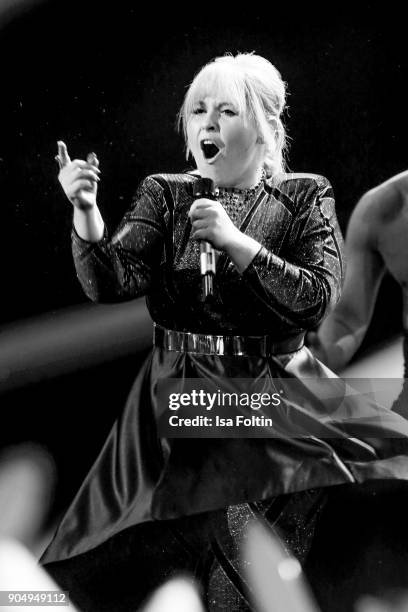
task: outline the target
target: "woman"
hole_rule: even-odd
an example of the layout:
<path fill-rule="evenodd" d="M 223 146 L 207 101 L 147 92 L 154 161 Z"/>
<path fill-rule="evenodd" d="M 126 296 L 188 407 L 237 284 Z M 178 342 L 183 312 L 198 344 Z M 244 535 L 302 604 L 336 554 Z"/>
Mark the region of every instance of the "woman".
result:
<path fill-rule="evenodd" d="M 150 590 L 174 571 L 187 570 L 200 579 L 208 609 L 248 610 L 238 546 L 248 519 L 259 515 L 276 528 L 301 561 L 306 558 L 328 486 L 385 477 L 408 478 L 408 458 L 399 456 L 399 447 L 407 448 L 408 426 L 397 415 L 386 421 L 387 440 L 369 420 L 354 419 L 347 402 L 333 408 L 329 419 L 312 386 L 295 390 L 275 413 L 273 431 L 265 429 L 261 438 L 229 438 L 173 439 L 161 437 L 156 424 L 164 411 L 157 394 L 158 379 L 180 381 L 180 389 L 188 379 L 199 379 L 218 388 L 241 389 L 242 379 L 262 380 L 264 390 L 274 392 L 277 379 L 284 387 L 287 379 L 327 377 L 327 371 L 302 344 L 305 331 L 316 326 L 339 298 L 342 276 L 342 241 L 335 215 L 332 190 L 326 178 L 310 174 L 284 174 L 285 133 L 281 118 L 285 103 L 285 86 L 276 68 L 264 58 L 249 54 L 217 58 L 198 73 L 188 90 L 179 116 L 188 148 L 198 168 L 190 173 L 150 176 L 141 183 L 133 203 L 114 235 L 110 239 L 96 204 L 98 165 L 95 155 L 71 162 L 64 144 L 59 142 L 60 183 L 74 207 L 73 251 L 78 276 L 87 295 L 94 300 L 125 299 L 145 295 L 155 326 L 154 350 L 136 380 L 123 413 L 65 517 L 43 559 L 52 574 L 82 609 L 135 609 Z M 208 240 L 220 253 L 217 264 L 215 300 L 202 300 L 199 242 Z M 193 197 L 194 186 L 201 177 L 212 178 L 218 190 L 217 200 Z M 362 439 L 351 438 L 348 430 L 357 420 Z M 392 443 L 391 436 L 399 437 L 399 446 Z"/>

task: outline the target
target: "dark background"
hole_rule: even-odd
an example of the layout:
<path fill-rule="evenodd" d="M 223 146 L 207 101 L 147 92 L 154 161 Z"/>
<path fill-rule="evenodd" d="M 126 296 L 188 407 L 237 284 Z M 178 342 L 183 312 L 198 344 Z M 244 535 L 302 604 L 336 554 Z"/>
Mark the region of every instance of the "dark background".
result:
<path fill-rule="evenodd" d="M 201 65 L 224 52 L 255 51 L 273 61 L 290 87 L 286 123 L 291 141 L 288 166 L 294 171 L 313 172 L 327 176 L 335 189 L 339 221 L 344 231 L 352 208 L 365 191 L 406 168 L 408 128 L 406 90 L 408 63 L 404 25 L 398 15 L 376 12 L 371 3 L 360 4 L 361 15 L 333 12 L 324 20 L 317 9 L 298 10 L 288 7 L 241 12 L 233 5 L 192 4 L 188 9 L 143 7 L 143 15 L 134 2 L 101 3 L 56 1 L 39 3 L 3 23 L 0 33 L 1 83 L 0 110 L 1 276 L 0 327 L 15 321 L 86 301 L 75 277 L 70 250 L 71 207 L 57 183 L 56 140 L 66 141 L 71 157 L 84 158 L 89 151 L 95 151 L 100 159 L 102 174 L 99 201 L 105 219 L 111 228 L 120 220 L 139 181 L 148 174 L 162 171 L 171 172 L 186 168 L 183 140 L 175 131 L 175 120 L 187 85 Z M 3 429 L 2 444 L 33 438 L 47 445 L 58 461 L 63 504 L 82 477 L 125 399 L 138 363 L 133 357 L 0 396 L 7 426 Z M 401 297 L 393 280 L 386 277 L 363 352 L 401 329 Z"/>
<path fill-rule="evenodd" d="M 0 116 L 2 137 L 0 142 L 2 294 L 0 324 L 45 311 L 85 301 L 71 264 L 69 233 L 71 221 L 71 209 L 57 182 L 56 140 L 64 139 L 72 157 L 83 157 L 93 149 L 101 161 L 102 177 L 99 199 L 104 216 L 111 227 L 120 220 L 139 181 L 148 173 L 180 170 L 186 166 L 183 140 L 175 131 L 175 121 L 186 87 L 203 63 L 226 51 L 255 51 L 274 62 L 290 86 L 286 122 L 291 142 L 289 157 L 290 170 L 320 173 L 331 179 L 337 199 L 338 218 L 344 231 L 352 209 L 363 192 L 406 167 L 407 117 L 406 86 L 408 59 L 404 37 L 399 38 L 397 24 L 390 24 L 367 3 L 365 19 L 334 14 L 327 23 L 320 23 L 315 14 L 274 10 L 268 13 L 246 15 L 237 20 L 237 11 L 231 9 L 231 16 L 193 5 L 187 13 L 151 8 L 142 16 L 132 1 L 113 4 L 54 1 L 39 3 L 0 30 L 1 83 Z M 196 12 L 207 17 L 193 18 Z"/>

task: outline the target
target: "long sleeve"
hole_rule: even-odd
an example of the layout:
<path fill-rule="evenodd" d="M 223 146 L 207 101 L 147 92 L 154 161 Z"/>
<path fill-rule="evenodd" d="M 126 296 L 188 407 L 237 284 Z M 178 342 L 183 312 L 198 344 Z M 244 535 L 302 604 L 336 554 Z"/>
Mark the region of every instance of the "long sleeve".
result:
<path fill-rule="evenodd" d="M 309 180 L 308 188 L 302 192 L 302 197 L 294 201 L 294 211 L 286 242 L 279 257 L 263 246 L 244 273 L 243 278 L 265 307 L 282 318 L 286 322 L 305 329 L 309 329 L 318 325 L 328 311 L 339 300 L 343 278 L 343 241 L 335 213 L 333 193 L 330 183 L 323 177 L 317 177 Z"/>
<path fill-rule="evenodd" d="M 72 235 L 72 248 L 77 275 L 86 295 L 94 301 L 113 301 L 136 298 L 146 294 L 150 288 L 155 270 L 159 264 L 163 251 L 166 213 L 164 200 L 162 196 L 162 187 L 151 177 L 147 177 L 138 188 L 131 207 L 124 217 L 110 240 L 106 229 L 101 241 L 93 243 L 82 240 L 73 228 Z"/>

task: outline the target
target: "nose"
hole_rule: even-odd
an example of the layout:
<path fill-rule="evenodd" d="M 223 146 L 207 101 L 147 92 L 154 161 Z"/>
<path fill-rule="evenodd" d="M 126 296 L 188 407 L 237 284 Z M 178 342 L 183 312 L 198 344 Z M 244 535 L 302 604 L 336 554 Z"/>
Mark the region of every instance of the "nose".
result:
<path fill-rule="evenodd" d="M 218 126 L 218 115 L 216 109 L 208 109 L 205 115 L 204 126 L 205 130 L 208 131 L 213 131 L 217 130 Z"/>

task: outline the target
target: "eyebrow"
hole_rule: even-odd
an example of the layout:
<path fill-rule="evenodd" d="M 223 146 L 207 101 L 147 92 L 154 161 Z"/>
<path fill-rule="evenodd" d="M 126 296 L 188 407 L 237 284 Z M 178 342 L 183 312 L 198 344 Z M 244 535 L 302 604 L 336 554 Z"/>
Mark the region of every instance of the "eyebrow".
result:
<path fill-rule="evenodd" d="M 230 106 L 236 109 L 238 108 L 236 104 L 232 102 L 224 101 L 217 104 L 217 108 L 221 108 L 223 106 Z M 194 103 L 197 104 L 204 106 L 205 105 L 205 101 L 203 100 L 199 100 Z"/>

